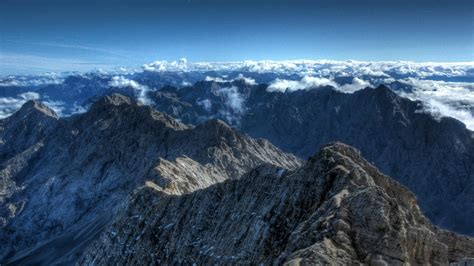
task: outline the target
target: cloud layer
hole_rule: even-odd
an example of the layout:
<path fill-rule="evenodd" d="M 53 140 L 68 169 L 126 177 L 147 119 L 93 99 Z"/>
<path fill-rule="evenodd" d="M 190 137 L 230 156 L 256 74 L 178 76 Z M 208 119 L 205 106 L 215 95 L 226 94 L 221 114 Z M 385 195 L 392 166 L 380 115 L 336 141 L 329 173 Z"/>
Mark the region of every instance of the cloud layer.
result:
<path fill-rule="evenodd" d="M 10 75 L 0 78 L 0 87 L 5 87 L 14 86 L 18 87 L 23 86 L 37 86 L 51 84 L 60 84 L 64 81 L 64 77 L 60 74 L 51 72 L 53 73 L 46 73 L 39 75 L 32 75 L 28 76 L 22 75 L 20 76 Z"/>
<path fill-rule="evenodd" d="M 328 76 L 362 76 L 366 75 L 376 77 L 390 77 L 394 75 L 409 77 L 414 77 L 423 78 L 436 76 L 437 77 L 449 77 L 472 76 L 474 72 L 474 62 L 457 62 L 453 63 L 431 62 L 420 63 L 408 61 L 378 61 L 374 62 L 349 60 L 345 61 L 321 60 L 299 60 L 277 61 L 268 60 L 262 61 L 214 62 L 203 62 L 191 63 L 184 59 L 177 61 L 158 61 L 148 64 L 142 66 L 142 70 L 155 72 L 174 71 L 190 72 L 191 71 L 204 72 L 208 71 L 233 72 L 272 73 L 281 74 L 297 74 L 301 76 L 317 76 L 321 77 Z"/>
<path fill-rule="evenodd" d="M 277 78 L 273 82 L 269 84 L 268 91 L 279 91 L 283 92 L 315 88 L 323 86 L 327 86 L 338 87 L 337 83 L 329 79 L 325 78 L 315 77 L 309 76 L 305 76 L 300 80 L 290 80 Z"/>
<path fill-rule="evenodd" d="M 273 61 L 205 62 L 192 63 L 183 58 L 177 61 L 158 61 L 142 66 L 142 72 L 126 69 L 109 72 L 98 71 L 90 74 L 106 78 L 109 86 L 122 88 L 129 87 L 134 90 L 137 98 L 145 104 L 151 103 L 147 96 L 151 87 L 159 87 L 166 83 L 188 86 L 199 80 L 222 82 L 243 81 L 249 86 L 265 83 L 269 84 L 268 91 L 286 91 L 305 90 L 325 86 L 331 86 L 344 93 L 352 93 L 366 87 L 374 87 L 385 83 L 400 95 L 423 103 L 423 111 L 432 113 L 436 117 L 450 116 L 464 122 L 468 128 L 474 130 L 474 62 L 441 63 L 437 62 L 418 63 L 407 61 L 389 61 L 385 62 L 314 60 Z M 67 75 L 63 74 L 50 73 L 44 75 L 22 76 L 7 76 L 0 79 L 0 89 L 10 87 L 24 87 L 22 91 L 36 91 L 35 87 L 47 84 L 58 84 L 63 82 Z M 18 109 L 28 96 L 4 94 L 11 97 L 0 98 L 0 117 L 5 117 Z M 242 111 L 244 103 L 240 94 L 230 86 L 222 91 L 222 97 L 227 97 L 228 112 L 236 114 Z M 50 102 L 57 110 L 61 112 L 61 98 Z M 199 104 L 210 110 L 213 103 L 203 100 Z M 138 80 L 150 86 L 143 85 L 132 79 Z M 156 82 L 152 79 L 157 78 Z"/>
<path fill-rule="evenodd" d="M 290 91 L 320 87 L 329 85 L 344 93 L 352 93 L 366 87 L 374 87 L 382 83 L 389 85 L 399 82 L 410 87 L 409 91 L 403 90 L 394 90 L 402 96 L 423 102 L 425 111 L 432 113 L 436 117 L 449 116 L 464 122 L 469 129 L 474 130 L 474 91 L 473 87 L 474 77 L 474 62 L 430 62 L 420 63 L 408 61 L 384 61 L 372 62 L 347 60 L 349 61 L 317 60 L 266 61 L 210 62 L 190 63 L 184 60 L 170 62 L 160 61 L 142 66 L 144 71 L 162 72 L 166 71 L 189 72 L 204 72 L 211 71 L 224 73 L 235 72 L 263 74 L 270 73 L 277 76 L 269 85 L 268 91 Z M 341 84 L 337 83 L 335 79 L 341 77 L 353 77 L 352 82 Z M 208 78 L 221 82 L 228 81 L 222 77 Z"/>
<path fill-rule="evenodd" d="M 474 87 L 472 83 L 462 82 L 451 82 L 428 80 L 423 80 L 412 78 L 399 80 L 400 83 L 408 85 L 414 89 L 408 92 L 402 91 L 398 92 L 400 95 L 414 100 L 418 100 L 422 101 L 424 107 L 424 111 L 430 113 L 435 117 L 452 117 L 461 121 L 465 124 L 467 128 L 474 130 Z"/>

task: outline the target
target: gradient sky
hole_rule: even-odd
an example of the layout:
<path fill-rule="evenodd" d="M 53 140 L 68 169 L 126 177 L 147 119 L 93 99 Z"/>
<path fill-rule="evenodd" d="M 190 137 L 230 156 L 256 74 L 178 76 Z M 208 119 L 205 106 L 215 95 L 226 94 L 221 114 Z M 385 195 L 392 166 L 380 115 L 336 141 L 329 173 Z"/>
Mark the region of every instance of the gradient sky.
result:
<path fill-rule="evenodd" d="M 113 66 L 136 66 L 156 60 L 174 60 L 184 57 L 191 61 L 214 61 L 307 59 L 360 60 L 460 61 L 474 61 L 474 7 L 471 1 L 458 0 L 364 1 L 317 1 L 288 0 L 284 1 L 235 1 L 231 0 L 209 1 L 183 0 L 168 1 L 150 0 L 110 0 L 104 1 L 80 0 L 0 0 L 0 74 L 57 71 L 87 70 L 97 68 L 109 68 Z"/>

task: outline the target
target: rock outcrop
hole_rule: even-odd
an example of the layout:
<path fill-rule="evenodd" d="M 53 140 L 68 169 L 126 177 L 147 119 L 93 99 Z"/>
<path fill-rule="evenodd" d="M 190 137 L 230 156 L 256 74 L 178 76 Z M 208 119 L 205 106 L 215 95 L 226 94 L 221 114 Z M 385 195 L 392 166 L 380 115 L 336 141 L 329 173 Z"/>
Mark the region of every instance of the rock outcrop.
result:
<path fill-rule="evenodd" d="M 258 166 L 239 180 L 229 180 L 189 194 L 173 196 L 151 182 L 137 190 L 132 197 L 128 206 L 86 252 L 78 263 L 82 265 L 114 265 L 225 264 L 345 265 L 350 264 L 401 265 L 444 265 L 457 262 L 465 262 L 474 256 L 474 239 L 441 230 L 434 226 L 423 216 L 412 193 L 403 186 L 383 174 L 361 157 L 360 152 L 346 144 L 334 143 L 324 147 L 303 166 L 293 171 L 286 171 L 272 165 Z"/>
<path fill-rule="evenodd" d="M 196 127 L 186 125 L 147 106 L 142 106 L 124 95 L 114 94 L 103 97 L 94 103 L 89 112 L 69 118 L 61 119 L 39 102 L 29 102 L 13 116 L 1 121 L 0 136 L 2 148 L 1 152 L 0 179 L 0 261 L 8 263 L 35 264 L 71 263 L 113 218 L 131 192 L 136 188 L 150 182 L 170 194 L 188 193 L 231 178 L 235 178 L 263 163 L 272 163 L 284 168 L 296 168 L 301 162 L 294 156 L 284 153 L 266 141 L 253 139 L 237 132 L 221 121 L 213 120 Z"/>

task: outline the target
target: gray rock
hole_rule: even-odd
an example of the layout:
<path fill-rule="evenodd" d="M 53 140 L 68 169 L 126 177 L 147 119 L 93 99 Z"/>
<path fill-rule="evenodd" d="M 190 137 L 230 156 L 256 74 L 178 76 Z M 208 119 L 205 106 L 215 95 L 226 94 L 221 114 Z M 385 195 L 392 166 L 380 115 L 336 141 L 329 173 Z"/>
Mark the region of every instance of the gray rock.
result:
<path fill-rule="evenodd" d="M 423 113 L 421 103 L 400 97 L 383 85 L 375 89 L 368 88 L 349 94 L 339 92 L 330 87 L 325 87 L 289 92 L 268 92 L 266 85 L 251 86 L 237 82 L 198 82 L 194 86 L 180 89 L 167 88 L 154 93 L 155 107 L 176 117 L 187 123 L 197 123 L 210 117 L 218 117 L 234 124 L 241 131 L 257 138 L 265 138 L 283 150 L 305 158 L 330 141 L 340 141 L 360 149 L 365 158 L 372 162 L 382 171 L 408 187 L 417 195 L 422 210 L 435 224 L 447 229 L 474 236 L 474 141 L 474 133 L 468 129 L 460 122 L 451 118 L 436 119 L 429 114 Z M 236 86 L 244 112 L 232 112 L 219 90 L 223 89 Z M 211 108 L 205 108 L 201 103 L 203 99 L 209 99 L 212 104 Z"/>
<path fill-rule="evenodd" d="M 29 102 L 14 115 L 6 120 L 0 120 L 0 138 L 5 149 L 0 150 L 3 161 L 0 167 L 0 261 L 23 264 L 36 264 L 71 263 L 93 239 L 97 237 L 103 229 L 123 206 L 125 200 L 133 190 L 150 182 L 167 193 L 174 194 L 188 193 L 231 178 L 235 178 L 263 163 L 271 163 L 286 168 L 296 168 L 301 162 L 294 156 L 284 153 L 266 141 L 253 139 L 237 132 L 221 121 L 213 120 L 196 127 L 187 126 L 165 114 L 158 112 L 147 106 L 143 106 L 122 95 L 114 94 L 102 98 L 93 105 L 88 113 L 66 119 L 58 119 L 54 112 L 37 102 Z"/>
<path fill-rule="evenodd" d="M 464 263 L 474 256 L 474 239 L 438 229 L 425 218 L 417 205 L 415 196 L 403 186 L 383 174 L 361 157 L 359 150 L 340 143 L 334 143 L 324 147 L 301 168 L 282 173 L 278 167 L 269 165 L 257 167 L 238 180 L 229 180 L 189 194 L 179 195 L 171 194 L 150 183 L 137 190 L 131 198 L 127 208 L 121 211 L 117 218 L 98 239 L 86 251 L 79 261 L 79 265 L 154 265 L 185 264 L 221 265 L 234 264 L 336 265 L 357 264 L 392 265 L 422 264 L 443 265 L 450 263 Z"/>

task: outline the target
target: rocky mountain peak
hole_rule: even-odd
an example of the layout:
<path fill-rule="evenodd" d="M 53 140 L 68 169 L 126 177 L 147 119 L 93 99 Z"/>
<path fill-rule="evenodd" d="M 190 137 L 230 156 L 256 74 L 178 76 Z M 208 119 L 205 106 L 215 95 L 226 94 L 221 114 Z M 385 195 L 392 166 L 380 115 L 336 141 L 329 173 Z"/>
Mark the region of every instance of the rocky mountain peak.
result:
<path fill-rule="evenodd" d="M 24 117 L 33 115 L 35 113 L 48 116 L 53 118 L 58 119 L 58 116 L 56 112 L 45 104 L 40 101 L 36 100 L 30 100 L 25 103 L 22 106 L 15 114 L 17 117 L 14 119 L 18 119 L 18 117 Z"/>
<path fill-rule="evenodd" d="M 30 100 L 24 104 L 20 109 L 11 116 L 1 120 L 0 118 L 0 163 L 7 159 L 11 159 L 11 157 L 20 153 L 25 152 L 29 153 L 30 155 L 39 151 L 43 144 L 44 140 L 54 132 L 61 124 L 57 114 L 51 108 L 37 100 Z"/>
<path fill-rule="evenodd" d="M 81 115 L 76 121 L 80 124 L 79 127 L 85 123 L 93 123 L 103 125 L 107 124 L 107 129 L 111 125 L 126 130 L 126 128 L 133 130 L 132 128 L 151 130 L 152 128 L 163 127 L 179 130 L 187 129 L 188 127 L 165 113 L 157 111 L 149 106 L 146 106 L 141 103 L 121 94 L 113 93 L 112 94 L 104 96 L 93 103 L 89 113 Z"/>
<path fill-rule="evenodd" d="M 353 183 L 360 187 L 380 187 L 384 189 L 386 193 L 402 202 L 404 207 L 411 208 L 416 203 L 416 199 L 415 195 L 402 185 L 394 180 L 383 175 L 379 170 L 368 163 L 362 156 L 359 150 L 349 145 L 339 142 L 333 142 L 323 146 L 315 155 L 310 157 L 304 168 L 306 172 L 312 172 L 320 170 L 321 165 L 328 169 L 329 175 L 327 176 L 337 178 L 340 180 L 332 180 L 332 182 L 336 181 L 342 183 Z M 361 174 L 356 171 L 351 173 L 347 170 L 346 165 L 358 165 L 364 168 L 367 174 Z"/>
<path fill-rule="evenodd" d="M 389 88 L 389 87 L 384 84 L 381 84 L 374 89 L 377 90 L 377 92 L 381 93 L 390 94 L 396 95 L 396 93 Z"/>
<path fill-rule="evenodd" d="M 312 156 L 310 158 L 330 157 L 334 156 L 338 154 L 347 155 L 351 157 L 360 157 L 360 151 L 357 149 L 351 146 L 338 141 L 334 141 L 336 142 L 331 142 L 322 146 L 318 152 Z"/>
<path fill-rule="evenodd" d="M 101 106 L 106 105 L 111 105 L 118 106 L 122 104 L 127 104 L 129 105 L 135 102 L 136 101 L 133 101 L 128 97 L 121 94 L 115 93 L 111 93 L 113 94 L 106 95 L 97 101 L 96 100 L 95 105 Z"/>
<path fill-rule="evenodd" d="M 368 87 L 364 89 L 355 92 L 354 94 L 357 95 L 362 95 L 363 97 L 367 97 L 370 99 L 380 101 L 392 100 L 396 99 L 400 99 L 400 96 L 399 96 L 388 87 L 386 85 L 382 84 L 374 88 Z"/>
<path fill-rule="evenodd" d="M 213 132 L 216 134 L 218 134 L 222 132 L 226 132 L 232 131 L 232 129 L 228 124 L 223 121 L 219 119 L 211 119 L 197 126 L 197 128 L 206 128 L 208 131 Z"/>

